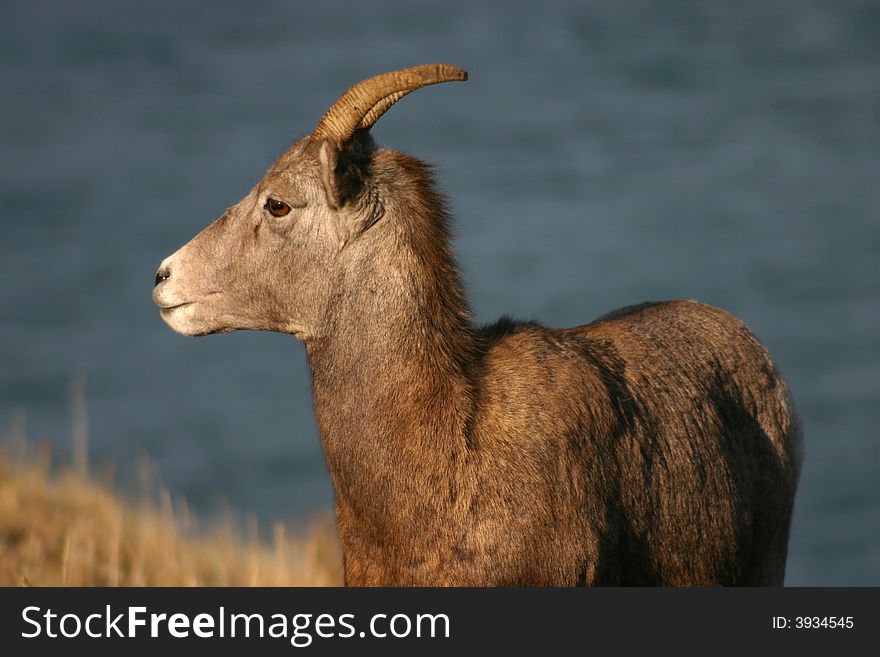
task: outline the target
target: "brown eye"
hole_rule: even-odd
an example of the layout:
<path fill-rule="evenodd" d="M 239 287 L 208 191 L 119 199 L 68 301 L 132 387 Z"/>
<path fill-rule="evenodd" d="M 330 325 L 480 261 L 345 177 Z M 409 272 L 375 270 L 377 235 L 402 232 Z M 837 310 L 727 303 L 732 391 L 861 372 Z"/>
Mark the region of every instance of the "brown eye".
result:
<path fill-rule="evenodd" d="M 267 198 L 264 208 L 268 210 L 274 217 L 282 217 L 286 215 L 290 212 L 291 208 L 289 205 L 281 201 L 271 198 Z"/>

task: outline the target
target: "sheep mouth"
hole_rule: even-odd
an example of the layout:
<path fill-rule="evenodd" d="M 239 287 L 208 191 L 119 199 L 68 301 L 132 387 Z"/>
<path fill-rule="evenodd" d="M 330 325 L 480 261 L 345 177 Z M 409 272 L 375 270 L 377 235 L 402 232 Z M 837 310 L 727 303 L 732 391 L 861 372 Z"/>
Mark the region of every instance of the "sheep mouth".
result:
<path fill-rule="evenodd" d="M 160 313 L 163 314 L 172 312 L 172 311 L 187 307 L 193 304 L 195 302 L 186 302 L 182 303 L 168 306 L 160 306 Z"/>

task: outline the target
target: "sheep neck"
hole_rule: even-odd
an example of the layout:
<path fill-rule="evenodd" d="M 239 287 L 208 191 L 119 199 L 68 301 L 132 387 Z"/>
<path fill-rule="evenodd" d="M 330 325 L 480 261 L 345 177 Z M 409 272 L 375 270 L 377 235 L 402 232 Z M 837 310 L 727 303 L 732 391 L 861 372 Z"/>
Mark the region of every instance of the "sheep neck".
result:
<path fill-rule="evenodd" d="M 480 342 L 473 327 L 451 255 L 446 246 L 445 217 L 437 216 L 419 222 L 422 228 L 408 236 L 406 221 L 396 227 L 394 267 L 371 262 L 357 268 L 350 284 L 343 282 L 328 333 L 307 345 L 317 424 L 334 487 L 342 542 L 345 548 L 348 531 L 387 547 L 389 537 L 404 536 L 457 501 L 468 462 L 468 432 L 475 405 L 473 373 Z M 423 234 L 426 225 L 437 229 L 436 235 Z M 374 238 L 389 241 L 388 234 Z"/>

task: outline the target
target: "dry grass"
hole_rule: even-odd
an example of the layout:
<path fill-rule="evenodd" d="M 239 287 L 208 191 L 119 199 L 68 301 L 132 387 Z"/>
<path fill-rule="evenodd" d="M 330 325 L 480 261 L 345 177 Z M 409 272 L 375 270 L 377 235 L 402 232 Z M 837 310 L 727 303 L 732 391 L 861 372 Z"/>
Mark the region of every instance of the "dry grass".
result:
<path fill-rule="evenodd" d="M 283 525 L 275 525 L 271 545 L 259 540 L 255 529 L 248 532 L 234 529 L 233 523 L 205 532 L 196 532 L 196 521 L 183 505 L 172 505 L 169 495 L 160 496 L 160 502 L 127 503 L 109 488 L 74 468 L 51 475 L 47 457 L 14 458 L 0 451 L 0 585 L 133 586 L 251 586 L 337 585 L 341 583 L 339 550 L 334 526 L 330 520 L 316 522 L 304 536 L 290 536 Z"/>

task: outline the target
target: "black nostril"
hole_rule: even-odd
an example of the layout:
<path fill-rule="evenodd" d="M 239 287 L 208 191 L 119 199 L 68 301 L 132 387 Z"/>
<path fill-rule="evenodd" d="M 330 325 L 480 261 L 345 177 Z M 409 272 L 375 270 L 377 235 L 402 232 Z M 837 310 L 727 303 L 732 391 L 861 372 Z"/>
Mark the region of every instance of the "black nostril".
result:
<path fill-rule="evenodd" d="M 162 282 L 170 278 L 170 269 L 164 268 L 158 271 L 155 278 L 155 286 L 158 286 Z"/>

